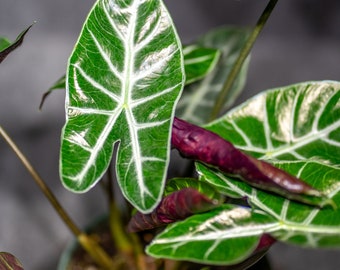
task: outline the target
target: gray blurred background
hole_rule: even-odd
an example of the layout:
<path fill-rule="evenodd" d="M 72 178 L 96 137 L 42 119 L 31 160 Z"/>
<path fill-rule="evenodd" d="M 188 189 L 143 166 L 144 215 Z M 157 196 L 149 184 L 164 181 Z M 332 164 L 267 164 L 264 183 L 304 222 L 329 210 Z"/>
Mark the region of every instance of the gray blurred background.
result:
<path fill-rule="evenodd" d="M 0 124 L 7 130 L 55 192 L 62 203 L 79 225 L 83 226 L 95 217 L 105 212 L 106 206 L 101 191 L 97 188 L 84 195 L 71 194 L 61 186 L 58 175 L 58 159 L 60 130 L 64 121 L 64 91 L 57 91 L 48 99 L 41 113 L 38 108 L 42 93 L 65 72 L 67 61 L 87 13 L 94 2 L 93 0 L 0 0 L 0 35 L 14 40 L 20 32 L 34 21 L 36 23 L 28 34 L 22 47 L 9 56 L 0 66 Z M 245 91 L 237 102 L 239 102 L 262 90 L 308 80 L 340 80 L 340 0 L 281 0 L 253 49 L 248 79 Z M 35 185 L 23 167 L 4 142 L 0 139 L 0 250 L 14 253 L 22 262 L 26 269 L 38 270 L 55 269 L 61 251 L 72 236 Z M 206 31 L 217 26 L 229 24 L 245 26 L 254 24 L 268 1 L 262 0 L 194 0 L 172 1 L 164 1 L 172 15 L 180 36 L 185 43 L 190 42 Z M 278 244 L 268 253 L 274 270 L 322 269 L 327 270 L 340 269 L 340 250 L 305 250 L 295 247 Z"/>

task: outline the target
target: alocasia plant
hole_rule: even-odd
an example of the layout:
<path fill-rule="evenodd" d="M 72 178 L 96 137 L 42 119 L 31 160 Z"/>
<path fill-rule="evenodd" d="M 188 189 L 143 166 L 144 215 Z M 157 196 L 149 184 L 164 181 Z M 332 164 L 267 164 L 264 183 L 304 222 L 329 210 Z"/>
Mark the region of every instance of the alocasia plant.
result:
<path fill-rule="evenodd" d="M 337 179 L 324 180 L 321 185 L 313 175 L 303 173 L 314 159 L 325 170 L 327 166 L 338 165 L 337 154 L 331 154 L 338 148 L 338 87 L 336 83 L 324 82 L 298 85 L 262 94 L 228 114 L 203 128 L 188 123 L 174 116 L 176 105 L 185 84 L 190 84 L 191 89 L 183 96 L 181 106 L 191 107 L 190 112 L 180 108 L 177 113 L 200 124 L 206 123 L 207 119 L 194 112 L 204 103 L 206 113 L 213 105 L 213 101 L 222 85 L 221 75 L 227 76 L 231 52 L 240 51 L 249 32 L 221 30 L 206 36 L 203 42 L 182 48 L 171 19 L 161 0 L 127 1 L 102 0 L 97 2 L 89 14 L 69 62 L 66 78 L 66 122 L 62 136 L 60 172 L 64 185 L 73 192 L 85 192 L 94 186 L 101 178 L 110 164 L 113 154 L 114 145 L 118 144 L 115 166 L 118 183 L 126 199 L 139 211 L 130 222 L 129 229 L 133 231 L 153 228 L 175 222 L 155 239 L 147 249 L 148 253 L 153 256 L 215 264 L 233 264 L 238 263 L 255 253 L 260 242 L 266 236 L 285 241 L 305 232 L 299 226 L 307 226 L 308 236 L 325 239 L 338 233 L 334 219 L 329 223 L 323 219 L 322 225 L 329 229 L 328 236 L 322 237 L 327 230 L 317 227 L 314 231 L 314 220 L 325 211 L 336 214 Z M 201 188 L 184 178 L 184 185 L 176 184 L 179 188 L 168 194 L 162 199 L 170 151 L 170 138 L 172 146 L 185 156 L 207 165 L 197 164 L 200 180 L 216 188 L 218 194 L 234 198 L 248 198 L 248 206 L 233 205 L 210 197 L 207 192 L 209 188 Z M 228 46 L 228 42 L 216 45 L 220 52 L 204 46 L 214 44 L 213 40 L 227 41 L 227 38 L 218 38 L 226 34 L 237 36 L 240 46 L 232 49 Z M 247 60 L 230 96 L 229 103 L 242 87 L 245 79 Z M 298 219 L 289 215 L 299 208 L 312 211 L 300 220 L 286 222 L 286 218 Z M 312 245 L 318 241 L 309 240 L 302 243 Z M 292 236 L 282 239 L 282 231 Z M 268 205 L 269 198 L 279 201 Z M 288 223 L 295 228 L 292 233 Z M 263 189 L 280 194 L 267 193 Z M 188 101 L 194 96 L 192 105 Z M 242 183 L 238 177 L 250 184 Z"/>
<path fill-rule="evenodd" d="M 147 254 L 157 258 L 192 261 L 205 264 L 249 266 L 261 257 L 272 244 L 278 241 L 309 247 L 340 247 L 340 181 L 339 177 L 340 131 L 340 83 L 331 81 L 307 82 L 263 92 L 212 122 L 207 123 L 217 97 L 233 67 L 254 41 L 248 30 L 224 28 L 209 33 L 195 43 L 187 46 L 182 45 L 168 11 L 161 0 L 98 0 L 90 11 L 68 63 L 67 73 L 48 91 L 66 87 L 66 123 L 62 132 L 60 159 L 60 175 L 64 186 L 74 192 L 86 192 L 97 184 L 113 162 L 119 187 L 125 197 L 137 211 L 126 228 L 131 232 L 156 229 L 159 234 L 145 247 Z M 118 251 L 136 259 L 136 268 L 145 269 L 145 263 L 139 253 L 140 243 L 138 238 L 124 230 L 111 190 L 109 190 L 111 228 L 116 234 Z M 179 177 L 166 181 L 171 148 L 175 148 L 186 158 L 194 159 L 197 178 Z M 104 269 L 116 269 L 113 262 L 99 249 L 90 248 L 97 243 L 89 238 L 68 220 L 69 226 L 86 249 Z M 245 57 L 229 91 L 223 109 L 230 107 L 244 85 L 249 59 Z M 28 27 L 12 45 L 6 40 L 0 43 L 0 62 L 21 43 Z M 263 23 L 269 15 L 265 12 L 274 7 L 277 1 L 272 0 L 258 22 Z M 0 257 L 8 261 L 13 258 L 3 253 Z M 0 130 L 3 137 L 8 136 Z"/>

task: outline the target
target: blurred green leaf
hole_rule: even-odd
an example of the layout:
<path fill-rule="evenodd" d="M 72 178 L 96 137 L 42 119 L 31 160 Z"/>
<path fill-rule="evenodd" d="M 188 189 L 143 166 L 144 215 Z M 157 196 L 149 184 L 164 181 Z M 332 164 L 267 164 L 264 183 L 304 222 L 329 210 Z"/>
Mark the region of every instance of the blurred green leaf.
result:
<path fill-rule="evenodd" d="M 186 84 L 190 84 L 203 78 L 213 70 L 217 64 L 221 53 L 217 49 L 201 47 L 197 45 L 190 45 L 183 48 L 183 49 L 186 78 Z"/>
<path fill-rule="evenodd" d="M 0 52 L 4 49 L 8 47 L 11 43 L 12 42 L 8 39 L 4 37 L 0 37 Z"/>
<path fill-rule="evenodd" d="M 209 32 L 203 36 L 197 41 L 197 45 L 208 48 L 216 48 L 221 54 L 220 58 L 214 69 L 206 76 L 201 80 L 185 87 L 183 93 L 176 110 L 176 115 L 181 118 L 195 124 L 200 125 L 207 123 L 209 118 L 217 96 L 221 90 L 230 72 L 232 67 L 236 60 L 249 34 L 249 30 L 245 29 L 230 27 L 223 27 Z M 234 102 L 243 89 L 246 81 L 247 71 L 249 63 L 249 57 L 248 57 L 235 81 L 231 90 L 228 94 L 225 101 L 224 110 L 228 109 Z"/>
<path fill-rule="evenodd" d="M 64 75 L 56 81 L 43 95 L 40 103 L 39 108 L 41 110 L 44 103 L 47 97 L 55 90 L 64 90 L 66 87 L 66 75 Z"/>
<path fill-rule="evenodd" d="M 0 38 L 0 63 L 13 51 L 22 44 L 23 41 L 25 36 L 29 30 L 33 25 L 34 24 L 32 24 L 19 34 L 19 35 L 13 43 L 11 43 L 8 39 L 4 38 Z"/>

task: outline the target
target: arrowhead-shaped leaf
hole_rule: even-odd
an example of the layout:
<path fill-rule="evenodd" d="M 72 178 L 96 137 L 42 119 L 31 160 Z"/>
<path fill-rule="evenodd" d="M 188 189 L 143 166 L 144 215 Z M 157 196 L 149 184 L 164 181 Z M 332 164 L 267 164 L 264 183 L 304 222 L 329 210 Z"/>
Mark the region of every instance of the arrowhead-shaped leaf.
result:
<path fill-rule="evenodd" d="M 94 6 L 85 23 L 78 41 L 69 61 L 67 74 L 66 121 L 62 136 L 60 171 L 64 185 L 73 192 L 85 192 L 95 185 L 105 172 L 111 161 L 114 143 L 119 142 L 116 169 L 119 184 L 125 197 L 141 212 L 150 212 L 161 199 L 169 157 L 171 128 L 174 109 L 184 83 L 184 72 L 181 45 L 168 12 L 161 0 L 137 0 L 133 1 L 111 0 L 99 0 Z"/>

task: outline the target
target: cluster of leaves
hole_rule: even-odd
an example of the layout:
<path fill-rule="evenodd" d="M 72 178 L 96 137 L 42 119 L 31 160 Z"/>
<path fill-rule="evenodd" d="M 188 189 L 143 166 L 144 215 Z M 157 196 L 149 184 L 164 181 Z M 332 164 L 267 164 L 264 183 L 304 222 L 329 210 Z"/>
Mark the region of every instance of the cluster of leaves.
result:
<path fill-rule="evenodd" d="M 122 1 L 118 0 L 98 0 L 91 10 L 69 61 L 67 72 L 50 90 L 66 87 L 66 123 L 62 132 L 60 173 L 64 186 L 74 192 L 86 192 L 97 184 L 110 165 L 115 145 L 117 146 L 116 173 L 119 186 L 126 199 L 139 211 L 131 220 L 128 227 L 132 231 L 150 229 L 171 223 L 151 243 L 146 250 L 151 256 L 213 264 L 237 264 L 252 256 L 256 260 L 277 240 L 306 247 L 340 247 L 340 213 L 337 207 L 340 203 L 339 155 L 340 151 L 340 83 L 329 81 L 303 83 L 262 92 L 213 122 L 208 123 L 208 118 L 218 94 L 248 35 L 247 29 L 222 28 L 207 34 L 192 45 L 182 46 L 168 12 L 161 0 Z M 166 181 L 171 145 L 179 150 L 183 155 L 196 160 L 198 179 L 178 178 Z M 229 108 L 244 86 L 249 59 L 247 59 L 225 101 L 225 109 Z M 0 39 L 0 62 L 21 43 L 29 27 L 12 43 L 5 39 Z M 174 118 L 175 114 L 193 124 Z"/>
<path fill-rule="evenodd" d="M 85 192 L 94 186 L 101 178 L 111 162 L 114 146 L 118 144 L 116 167 L 118 183 L 126 199 L 140 212 L 130 224 L 132 230 L 162 225 L 191 216 L 166 228 L 147 248 L 147 252 L 153 256 L 218 264 L 232 264 L 240 262 L 256 251 L 264 236 L 268 235 L 281 241 L 312 247 L 340 246 L 340 228 L 339 210 L 326 204 L 335 205 L 339 204 L 339 130 L 339 82 L 308 82 L 263 92 L 212 123 L 207 124 L 207 117 L 230 69 L 248 34 L 247 30 L 222 29 L 208 34 L 194 45 L 182 47 L 169 14 L 161 1 L 153 0 L 128 2 L 103 0 L 96 3 L 88 16 L 69 62 L 66 77 L 66 124 L 63 130 L 61 152 L 61 177 L 65 187 L 75 192 Z M 212 131 L 235 146 L 227 150 L 235 165 L 223 172 L 200 163 L 195 164 L 199 177 L 200 195 L 193 191 L 197 185 L 190 179 L 176 180 L 174 193 L 169 194 L 162 200 L 168 165 L 175 110 L 177 115 Z M 226 102 L 226 108 L 230 106 L 244 84 L 247 67 L 247 60 Z M 218 190 L 219 195 L 234 198 L 247 198 L 248 207 L 225 203 L 210 196 L 211 188 Z M 272 185 L 275 181 L 283 186 L 279 190 L 285 197 L 273 194 L 277 187 Z M 240 181 L 239 177 L 256 184 L 256 188 Z M 212 160 L 224 158 L 218 154 L 224 151 L 219 148 Z M 237 162 L 243 153 L 235 148 L 242 150 L 247 162 Z M 193 155 L 196 160 L 216 166 L 210 162 Z M 269 180 L 270 192 L 256 189 L 266 187 Z M 288 174 L 283 171 L 291 173 L 293 181 L 287 183 Z M 296 196 L 295 190 L 304 190 Z M 319 206 L 306 205 L 300 201 Z M 201 212 L 196 206 L 202 204 Z M 298 178 L 304 179 L 306 183 L 302 183 Z M 181 99 L 182 88 L 186 85 Z"/>

